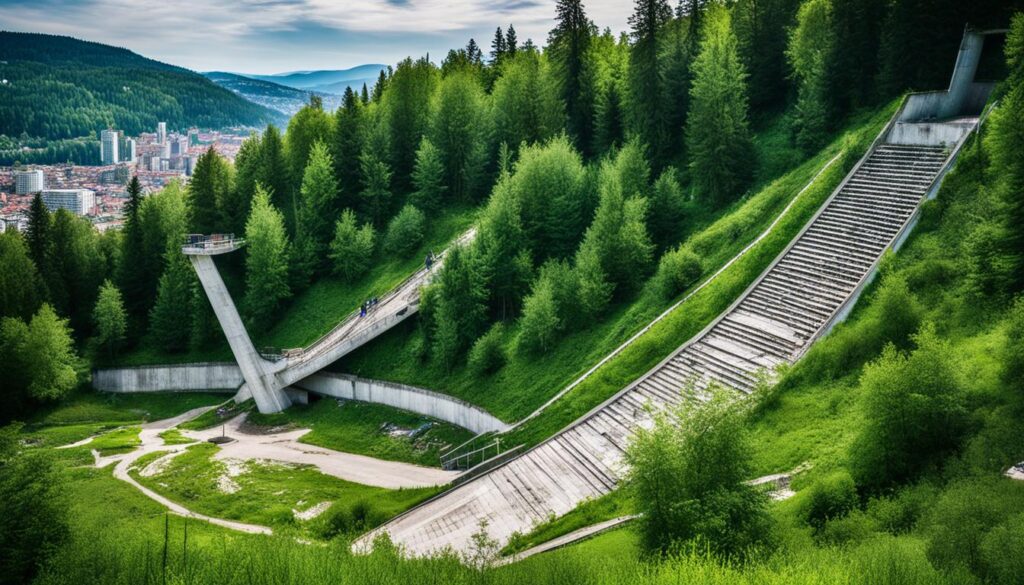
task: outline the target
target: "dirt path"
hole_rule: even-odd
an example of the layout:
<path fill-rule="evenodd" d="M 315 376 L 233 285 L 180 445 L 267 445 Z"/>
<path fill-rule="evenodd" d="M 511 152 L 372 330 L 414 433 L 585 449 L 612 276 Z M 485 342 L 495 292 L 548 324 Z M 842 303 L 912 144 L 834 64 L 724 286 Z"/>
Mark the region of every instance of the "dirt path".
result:
<path fill-rule="evenodd" d="M 244 414 L 226 422 L 226 434 L 236 440 L 221 446 L 214 459 L 271 460 L 289 463 L 313 465 L 324 474 L 360 484 L 391 489 L 431 487 L 450 483 L 459 473 L 451 471 L 398 462 L 382 460 L 370 457 L 336 451 L 299 442 L 299 438 L 308 433 L 309 428 L 268 434 L 251 434 L 243 431 Z M 223 429 L 219 426 L 205 431 L 181 431 L 184 436 L 203 441 L 221 434 Z"/>

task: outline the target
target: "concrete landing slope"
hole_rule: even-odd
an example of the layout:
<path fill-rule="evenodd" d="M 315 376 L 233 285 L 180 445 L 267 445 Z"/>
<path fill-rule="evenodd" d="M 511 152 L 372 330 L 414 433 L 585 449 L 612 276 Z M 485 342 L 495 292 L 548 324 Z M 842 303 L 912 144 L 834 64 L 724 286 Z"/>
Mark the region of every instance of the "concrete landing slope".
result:
<path fill-rule="evenodd" d="M 779 365 L 794 362 L 846 312 L 875 273 L 883 253 L 898 244 L 913 225 L 921 202 L 932 192 L 964 142 L 965 134 L 954 144 L 892 144 L 887 141 L 899 116 L 898 112 L 810 222 L 759 278 L 715 321 L 646 374 L 554 436 L 512 460 L 401 515 L 358 540 L 353 548 L 365 552 L 382 531 L 412 556 L 427 555 L 449 548 L 465 552 L 484 520 L 490 537 L 504 545 L 514 532 L 525 533 L 538 524 L 568 512 L 586 499 L 603 496 L 618 486 L 625 472 L 624 452 L 635 429 L 652 425 L 652 411 L 700 402 L 711 384 L 746 394 Z"/>

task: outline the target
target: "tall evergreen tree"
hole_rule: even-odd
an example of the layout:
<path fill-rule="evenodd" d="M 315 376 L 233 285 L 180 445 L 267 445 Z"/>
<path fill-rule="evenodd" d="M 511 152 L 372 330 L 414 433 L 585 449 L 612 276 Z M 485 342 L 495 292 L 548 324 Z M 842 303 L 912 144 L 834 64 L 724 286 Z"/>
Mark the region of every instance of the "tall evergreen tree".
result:
<path fill-rule="evenodd" d="M 390 82 L 384 98 L 391 160 L 390 165 L 395 189 L 402 193 L 411 191 L 411 174 L 415 164 L 415 155 L 421 139 L 429 128 L 430 103 L 439 81 L 439 73 L 434 65 L 425 59 L 413 60 L 408 58 L 399 64 Z"/>
<path fill-rule="evenodd" d="M 510 185 L 521 206 L 523 228 L 531 251 L 539 262 L 552 258 L 568 258 L 577 247 L 585 228 L 582 191 L 584 186 L 585 172 L 581 157 L 572 146 L 567 137 L 563 135 L 542 146 L 538 145 L 522 149 Z"/>
<path fill-rule="evenodd" d="M 312 147 L 302 181 L 298 206 L 298 234 L 296 240 L 298 248 L 296 262 L 305 278 L 299 278 L 298 283 L 307 280 L 309 276 L 323 272 L 328 267 L 327 250 L 333 234 L 336 200 L 338 196 L 338 190 L 333 161 L 329 151 L 324 143 L 317 141 Z"/>
<path fill-rule="evenodd" d="M 470 38 L 466 48 L 466 52 L 470 63 L 474 65 L 481 65 L 483 61 L 483 53 L 474 39 Z"/>
<path fill-rule="evenodd" d="M 367 84 L 364 82 L 361 89 L 360 98 L 363 105 L 368 105 L 370 102 L 369 92 L 368 91 Z"/>
<path fill-rule="evenodd" d="M 269 125 L 262 136 L 261 147 L 261 165 L 255 181 L 260 183 L 269 191 L 272 204 L 284 215 L 286 226 L 290 235 L 295 236 L 295 208 L 287 161 L 284 150 L 284 143 L 279 130 L 274 125 Z"/>
<path fill-rule="evenodd" d="M 632 126 L 648 148 L 653 168 L 659 172 L 669 160 L 667 117 L 663 103 L 664 89 L 664 74 L 660 52 L 660 46 L 665 27 L 673 13 L 666 0 L 636 0 L 635 10 L 629 21 L 632 31 L 633 45 L 630 57 L 629 72 L 631 97 Z"/>
<path fill-rule="evenodd" d="M 100 347 L 106 350 L 109 354 L 113 355 L 124 340 L 127 329 L 127 314 L 120 291 L 110 280 L 106 280 L 101 287 L 94 310 L 93 316 L 96 332 L 96 340 Z"/>
<path fill-rule="evenodd" d="M 467 72 L 459 72 L 449 76 L 442 81 L 438 94 L 435 98 L 430 133 L 431 141 L 439 152 L 445 167 L 445 182 L 452 197 L 459 200 L 469 200 L 473 198 L 482 180 L 481 172 L 486 159 L 490 117 L 485 107 L 485 97 L 477 77 Z"/>
<path fill-rule="evenodd" d="M 299 110 L 290 120 L 285 135 L 285 152 L 287 157 L 292 185 L 300 185 L 303 179 L 305 171 L 310 159 L 310 154 L 317 141 L 326 144 L 331 143 L 333 136 L 333 118 L 323 110 L 321 97 L 312 94 L 309 103 Z"/>
<path fill-rule="evenodd" d="M 738 0 L 733 10 L 734 27 L 737 35 L 740 58 L 750 77 L 750 86 L 758 88 L 750 97 L 752 111 L 760 111 L 778 108 L 785 100 L 788 88 L 787 79 L 787 67 L 785 51 L 787 44 L 787 32 L 792 28 L 800 0 Z"/>
<path fill-rule="evenodd" d="M 506 43 L 503 31 L 500 26 L 496 30 L 494 40 L 492 40 L 491 47 L 491 64 L 494 66 L 498 65 L 507 52 Z"/>
<path fill-rule="evenodd" d="M 51 215 L 42 201 L 40 193 L 36 193 L 30 205 L 26 235 L 26 239 L 29 255 L 44 281 L 49 273 L 49 249 L 51 245 L 50 236 L 52 221 Z"/>
<path fill-rule="evenodd" d="M 495 84 L 492 94 L 495 142 L 507 144 L 513 154 L 524 143 L 528 145 L 545 141 L 562 131 L 565 123 L 564 107 L 558 97 L 555 79 L 547 60 L 535 53 L 522 52 L 506 60 L 502 68 L 502 74 Z"/>
<path fill-rule="evenodd" d="M 15 230 L 9 229 L 0 233 L 0 318 L 9 317 L 28 319 L 37 309 L 41 301 L 41 281 L 37 270 L 29 255 L 28 249 L 21 234 Z"/>
<path fill-rule="evenodd" d="M 194 298 L 193 293 L 193 282 L 197 279 L 187 257 L 181 253 L 180 245 L 169 243 L 166 250 L 166 268 L 159 281 L 156 300 L 150 314 L 149 339 L 160 350 L 171 353 L 181 352 L 188 348 L 192 327 Z"/>
<path fill-rule="evenodd" d="M 559 95 L 565 105 L 568 131 L 578 149 L 587 154 L 593 142 L 593 121 L 594 109 L 592 80 L 587 60 L 594 27 L 586 14 L 581 0 L 557 0 L 556 5 L 556 26 L 549 34 L 549 49 Z"/>
<path fill-rule="evenodd" d="M 88 335 L 92 327 L 91 313 L 100 284 L 107 275 L 102 273 L 104 263 L 99 251 L 97 232 L 90 222 L 61 208 L 53 216 L 49 265 L 50 269 L 47 281 L 54 308 L 61 314 L 69 318 L 73 330 L 84 337 Z"/>
<path fill-rule="evenodd" d="M 714 6 L 709 9 L 704 25 L 700 51 L 693 65 L 694 75 L 687 135 L 692 181 L 698 194 L 715 205 L 721 205 L 740 195 L 750 177 L 751 145 L 747 116 L 746 76 L 737 54 L 737 40 L 732 30 L 729 11 L 721 6 Z"/>
<path fill-rule="evenodd" d="M 829 118 L 826 103 L 827 60 L 832 50 L 831 46 L 833 38 L 831 15 L 832 5 L 831 0 L 808 0 L 799 10 L 796 27 L 792 30 L 786 52 L 798 89 L 795 122 L 798 144 L 806 150 L 815 150 L 824 143 L 829 127 Z"/>
<path fill-rule="evenodd" d="M 148 272 L 149 264 L 145 255 L 144 229 L 140 215 L 143 203 L 141 183 L 136 175 L 132 177 L 127 186 L 128 200 L 124 207 L 124 222 L 122 230 L 122 261 L 118 278 L 119 287 L 123 293 L 127 309 L 133 318 L 140 319 L 145 317 L 149 302 L 151 291 L 149 287 L 150 274 Z"/>
<path fill-rule="evenodd" d="M 270 325 L 274 316 L 291 293 L 288 281 L 289 262 L 288 255 L 288 243 L 282 215 L 272 205 L 267 191 L 257 184 L 252 210 L 245 227 L 246 247 L 246 289 L 243 303 L 248 325 L 255 331 L 263 330 Z"/>
<path fill-rule="evenodd" d="M 388 85 L 389 77 L 386 69 L 382 69 L 379 74 L 377 82 L 374 85 L 371 96 L 371 102 L 378 103 L 382 101 L 384 93 Z"/>
<path fill-rule="evenodd" d="M 477 242 L 479 258 L 479 269 L 481 280 L 486 283 L 491 313 L 503 319 L 517 312 L 521 300 L 529 288 L 529 279 L 532 269 L 532 263 L 522 225 L 519 202 L 510 185 L 510 181 L 506 178 L 496 186 L 481 219 Z"/>
<path fill-rule="evenodd" d="M 370 268 L 373 258 L 376 236 L 372 225 L 368 223 L 359 228 L 355 214 L 351 209 L 347 209 L 342 214 L 335 226 L 335 234 L 330 249 L 330 257 L 332 261 L 332 272 L 346 281 L 354 281 L 357 277 L 361 276 Z"/>
<path fill-rule="evenodd" d="M 838 116 L 871 103 L 875 95 L 874 84 L 878 68 L 878 53 L 881 31 L 887 0 L 846 0 L 832 4 L 833 34 L 831 48 L 825 69 L 828 76 L 826 83 L 829 112 L 829 116 Z"/>
<path fill-rule="evenodd" d="M 428 138 L 424 137 L 417 152 L 416 165 L 413 174 L 413 182 L 415 189 L 411 196 L 411 202 L 426 213 L 433 213 L 439 210 L 446 194 L 447 188 L 445 184 L 445 167 L 439 150 L 432 144 Z"/>
<path fill-rule="evenodd" d="M 516 32 L 513 25 L 509 24 L 505 38 L 505 50 L 507 55 L 514 56 L 518 50 L 518 42 Z"/>
<path fill-rule="evenodd" d="M 1024 14 L 1018 14 L 1012 19 L 1011 28 L 1006 40 L 1005 51 L 1009 73 L 1006 83 L 1007 91 L 998 109 L 993 113 L 986 145 L 991 158 L 991 168 L 997 180 L 996 185 L 1005 207 L 1005 222 L 1003 228 L 1002 246 L 1009 262 L 1008 284 L 1011 292 L 1024 291 L 1024 208 Z"/>
<path fill-rule="evenodd" d="M 452 366 L 456 357 L 468 348 L 469 344 L 481 334 L 486 324 L 485 290 L 476 270 L 475 261 L 471 251 L 460 247 L 455 247 L 447 253 L 444 266 L 439 276 L 441 287 L 435 316 L 436 328 L 435 353 L 449 369 Z"/>
<path fill-rule="evenodd" d="M 223 231 L 221 208 L 221 201 L 228 197 L 233 185 L 231 166 L 211 146 L 198 160 L 188 188 L 190 201 L 190 217 L 189 228 L 193 233 L 210 234 Z"/>
<path fill-rule="evenodd" d="M 362 186 L 361 181 L 359 157 L 363 149 L 365 138 L 363 106 L 350 87 L 345 89 L 342 106 L 336 111 L 334 129 L 334 138 L 331 144 L 339 193 L 333 216 L 338 216 L 344 208 L 356 208 Z"/>
<path fill-rule="evenodd" d="M 257 135 L 253 134 L 243 142 L 235 159 L 235 165 L 236 173 L 233 188 L 223 203 L 221 211 L 221 221 L 226 230 L 235 233 L 242 233 L 245 228 L 246 221 L 250 211 L 262 162 L 262 147 L 260 139 Z"/>

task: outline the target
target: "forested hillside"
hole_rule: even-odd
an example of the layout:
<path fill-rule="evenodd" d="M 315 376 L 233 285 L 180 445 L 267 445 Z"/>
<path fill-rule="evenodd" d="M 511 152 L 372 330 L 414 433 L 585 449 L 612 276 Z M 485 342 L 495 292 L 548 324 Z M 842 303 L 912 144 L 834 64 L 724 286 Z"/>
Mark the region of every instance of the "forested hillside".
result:
<path fill-rule="evenodd" d="M 152 130 L 159 121 L 166 121 L 170 129 L 184 129 L 189 127 L 218 128 L 237 126 L 260 126 L 280 119 L 280 115 L 243 99 L 191 71 L 150 60 L 124 49 L 57 36 L 6 32 L 0 32 L 0 76 L 7 81 L 0 86 L 0 134 L 14 139 L 37 138 L 56 140 L 89 136 L 111 126 L 132 135 Z"/>

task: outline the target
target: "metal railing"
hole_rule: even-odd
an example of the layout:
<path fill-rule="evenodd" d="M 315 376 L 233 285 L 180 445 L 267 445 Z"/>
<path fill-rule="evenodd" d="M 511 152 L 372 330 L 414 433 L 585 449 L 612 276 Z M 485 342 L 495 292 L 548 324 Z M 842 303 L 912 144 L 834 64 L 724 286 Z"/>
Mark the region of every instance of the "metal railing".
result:
<path fill-rule="evenodd" d="M 236 248 L 242 246 L 245 242 L 244 238 L 237 237 L 232 233 L 226 234 L 187 234 L 184 238 L 182 246 L 183 250 L 216 251 L 231 248 Z"/>
<path fill-rule="evenodd" d="M 496 456 L 501 454 L 501 437 L 489 433 L 479 435 L 460 445 L 456 446 L 440 455 L 441 467 L 446 470 L 465 470 Z"/>

